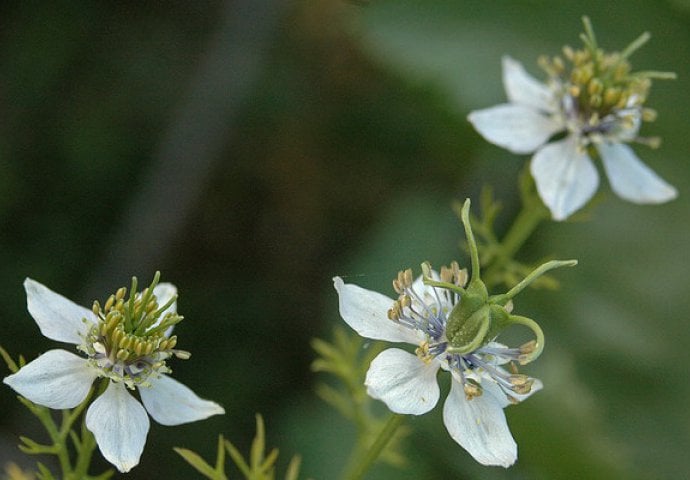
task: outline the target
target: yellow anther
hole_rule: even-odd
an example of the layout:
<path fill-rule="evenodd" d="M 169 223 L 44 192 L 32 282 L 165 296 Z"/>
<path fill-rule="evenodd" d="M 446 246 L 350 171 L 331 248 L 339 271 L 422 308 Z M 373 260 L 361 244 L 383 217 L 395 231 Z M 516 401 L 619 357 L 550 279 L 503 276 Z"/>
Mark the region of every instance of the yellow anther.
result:
<path fill-rule="evenodd" d="M 398 279 L 394 279 L 392 282 L 393 288 L 396 293 L 401 294 L 402 294 L 404 290 L 401 285 Z"/>
<path fill-rule="evenodd" d="M 125 349 L 129 350 L 133 339 L 130 335 L 125 335 L 120 339 L 118 343 L 118 347 L 121 349 Z"/>
<path fill-rule="evenodd" d="M 622 109 L 626 107 L 628 103 L 629 97 L 629 93 L 624 91 L 621 94 L 617 104 L 616 103 L 616 108 Z"/>
<path fill-rule="evenodd" d="M 475 383 L 467 382 L 463 386 L 464 392 L 467 400 L 471 400 L 474 398 L 481 396 L 483 392 L 481 387 Z"/>
<path fill-rule="evenodd" d="M 144 343 L 139 339 L 137 339 L 134 345 L 133 351 L 138 355 L 136 356 L 140 356 L 143 354 L 144 350 Z"/>
<path fill-rule="evenodd" d="M 149 313 L 153 312 L 153 311 L 157 310 L 158 306 L 157 302 L 156 301 L 154 297 L 148 304 L 146 308 L 146 312 Z"/>
<path fill-rule="evenodd" d="M 404 273 L 405 286 L 409 287 L 412 285 L 413 281 L 413 276 L 411 268 L 404 271 Z"/>
<path fill-rule="evenodd" d="M 590 80 L 588 84 L 587 90 L 590 95 L 600 94 L 604 91 L 604 87 L 603 83 L 599 79 L 595 77 Z"/>
<path fill-rule="evenodd" d="M 92 307 L 92 311 L 97 317 L 99 316 L 101 311 L 99 302 L 98 301 L 94 301 Z"/>
<path fill-rule="evenodd" d="M 115 305 L 114 309 L 121 313 L 124 312 L 124 301 L 123 299 L 119 299 Z"/>
<path fill-rule="evenodd" d="M 106 333 L 113 330 L 120 322 L 122 318 L 120 314 L 117 312 L 111 312 L 107 315 L 105 324 L 106 326 Z"/>
<path fill-rule="evenodd" d="M 522 395 L 530 393 L 531 390 L 534 382 L 532 379 L 528 379 L 528 380 L 521 384 L 517 385 L 514 384 L 512 390 L 517 393 Z"/>
<path fill-rule="evenodd" d="M 184 360 L 188 359 L 191 357 L 191 353 L 187 351 L 183 350 L 176 350 L 173 352 L 176 357 Z"/>
<path fill-rule="evenodd" d="M 107 313 L 110 311 L 115 301 L 115 296 L 113 295 L 111 295 L 106 302 L 104 307 L 104 311 Z"/>
<path fill-rule="evenodd" d="M 167 348 L 170 349 L 174 348 L 176 346 L 177 342 L 177 337 L 175 336 L 173 336 L 168 339 L 168 344 Z"/>
<path fill-rule="evenodd" d="M 642 117 L 643 121 L 650 122 L 655 121 L 657 117 L 657 113 L 656 110 L 649 108 L 643 108 L 642 111 Z"/>
<path fill-rule="evenodd" d="M 439 273 L 440 277 L 440 280 L 445 283 L 451 283 L 455 280 L 454 279 L 453 271 L 449 268 L 445 266 L 442 266 Z"/>
<path fill-rule="evenodd" d="M 111 340 L 113 345 L 118 345 L 120 340 L 125 334 L 123 330 L 118 328 L 116 328 L 111 334 Z"/>
<path fill-rule="evenodd" d="M 534 352 L 537 346 L 536 342 L 535 340 L 531 340 L 520 346 L 520 352 L 524 354 L 530 354 Z"/>
<path fill-rule="evenodd" d="M 530 381 L 530 379 L 527 375 L 521 374 L 514 374 L 509 377 L 509 379 L 510 383 L 514 386 L 522 386 L 526 384 Z"/>
<path fill-rule="evenodd" d="M 115 296 L 116 298 L 116 300 L 121 300 L 125 297 L 127 290 L 125 287 L 122 287 L 118 289 Z"/>
<path fill-rule="evenodd" d="M 434 357 L 430 354 L 428 341 L 423 341 L 420 345 L 415 351 L 417 357 L 421 359 L 425 364 L 429 364 Z"/>
<path fill-rule="evenodd" d="M 618 103 L 621 96 L 621 89 L 613 87 L 605 90 L 604 96 L 604 103 L 608 106 L 614 106 Z"/>
<path fill-rule="evenodd" d="M 129 357 L 129 353 L 128 351 L 124 349 L 119 349 L 116 355 L 116 358 L 121 361 L 125 361 Z"/>
<path fill-rule="evenodd" d="M 144 351 L 146 355 L 150 355 L 153 351 L 154 349 L 154 345 L 150 342 L 146 342 L 145 350 Z"/>

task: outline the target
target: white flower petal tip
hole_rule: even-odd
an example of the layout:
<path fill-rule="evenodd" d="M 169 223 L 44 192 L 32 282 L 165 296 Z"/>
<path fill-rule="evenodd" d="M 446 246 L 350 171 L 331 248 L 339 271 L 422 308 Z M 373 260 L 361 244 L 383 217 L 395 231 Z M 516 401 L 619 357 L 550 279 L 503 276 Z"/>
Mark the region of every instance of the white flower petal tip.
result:
<path fill-rule="evenodd" d="M 444 423 L 452 438 L 472 455 L 474 459 L 483 465 L 509 467 L 514 464 L 517 459 L 517 446 L 509 430 L 504 413 L 499 401 L 486 388 L 482 395 L 467 400 L 461 384 L 453 380 L 450 393 L 444 405 L 443 413 Z"/>
<path fill-rule="evenodd" d="M 551 212 L 554 220 L 561 221 L 566 219 L 583 206 L 590 200 L 598 188 L 599 176 L 591 160 L 585 152 L 578 149 L 577 141 L 572 135 L 562 140 L 548 144 L 538 150 L 532 159 L 530 169 L 540 196 Z"/>
<path fill-rule="evenodd" d="M 106 391 L 93 402 L 86 413 L 86 426 L 93 433 L 103 457 L 117 468 L 122 474 L 128 472 L 138 464 L 145 445 L 146 438 L 149 428 L 149 419 L 142 405 L 129 394 L 123 384 L 111 382 Z"/>
<path fill-rule="evenodd" d="M 367 373 L 365 383 L 369 395 L 384 402 L 392 412 L 403 414 L 421 415 L 430 411 L 438 403 L 440 391 L 436 378 L 436 374 L 440 366 L 439 361 L 433 361 L 427 364 L 416 356 L 397 348 L 390 348 L 382 352 L 373 360 Z"/>
<path fill-rule="evenodd" d="M 553 90 L 527 73 L 522 64 L 508 56 L 502 57 L 503 81 L 508 98 L 511 103 L 521 104 L 548 113 L 552 113 L 556 111 L 557 103 Z"/>
<path fill-rule="evenodd" d="M 344 321 L 361 336 L 376 340 L 383 340 L 393 342 L 403 342 L 415 344 L 419 343 L 420 337 L 412 331 L 390 320 L 387 315 L 388 310 L 392 307 L 394 301 L 382 294 L 365 289 L 353 284 L 345 284 L 341 277 L 334 277 L 334 285 L 339 297 L 339 312 Z"/>
<path fill-rule="evenodd" d="M 489 142 L 504 148 L 516 154 L 523 154 L 533 152 L 539 147 L 548 141 L 550 137 L 563 128 L 561 124 L 542 114 L 530 107 L 514 103 L 509 103 L 471 112 L 467 117 L 477 131 Z"/>
<path fill-rule="evenodd" d="M 159 283 L 154 287 L 153 294 L 156 296 L 159 306 L 165 305 L 170 299 L 177 295 L 177 290 L 176 286 L 170 283 Z M 169 312 L 174 313 L 177 311 L 176 306 L 176 301 L 171 306 L 162 313 L 161 316 L 162 317 Z"/>
<path fill-rule="evenodd" d="M 27 309 L 36 322 L 42 334 L 46 337 L 54 340 L 79 345 L 82 341 L 82 336 L 96 319 L 92 311 L 76 304 L 70 300 L 51 290 L 37 281 L 27 278 L 24 283 L 27 297 Z"/>
<path fill-rule="evenodd" d="M 657 174 L 641 161 L 629 146 L 618 143 L 602 143 L 597 147 L 602 159 L 607 176 L 614 192 L 620 197 L 631 202 L 643 204 L 657 204 L 667 202 L 677 197 L 677 190 L 661 178 Z"/>
<path fill-rule="evenodd" d="M 84 401 L 97 375 L 97 371 L 89 366 L 86 360 L 64 350 L 56 349 L 48 351 L 23 367 L 16 373 L 4 378 L 3 382 L 9 386 L 21 395 L 35 403 L 49 408 L 60 409 L 74 408 Z"/>
<path fill-rule="evenodd" d="M 214 415 L 225 414 L 224 409 L 216 403 L 199 397 L 190 389 L 181 383 L 165 375 L 162 375 L 158 378 L 150 378 L 151 386 L 139 388 L 142 401 L 152 418 L 162 425 L 171 426 L 202 420 Z"/>

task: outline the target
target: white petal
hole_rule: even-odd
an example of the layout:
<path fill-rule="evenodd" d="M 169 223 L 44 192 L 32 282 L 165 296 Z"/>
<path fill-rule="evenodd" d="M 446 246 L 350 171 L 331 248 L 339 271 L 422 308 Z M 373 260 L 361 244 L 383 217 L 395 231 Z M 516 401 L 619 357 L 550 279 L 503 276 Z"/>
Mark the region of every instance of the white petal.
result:
<path fill-rule="evenodd" d="M 151 387 L 139 387 L 140 396 L 145 407 L 154 420 L 163 425 L 177 425 L 205 419 L 213 415 L 224 414 L 224 409 L 214 402 L 199 398 L 193 391 L 181 383 L 165 375 L 161 375 L 160 378 L 150 378 Z"/>
<path fill-rule="evenodd" d="M 54 292 L 40 283 L 28 278 L 24 282 L 27 298 L 27 309 L 36 322 L 41 332 L 46 337 L 58 341 L 76 344 L 80 344 L 83 340 L 79 333 L 84 334 L 96 319 L 92 311 L 78 305 L 59 294 Z M 87 324 L 83 323 L 83 319 L 87 319 Z"/>
<path fill-rule="evenodd" d="M 502 60 L 503 72 L 503 82 L 509 101 L 531 107 L 543 111 L 552 113 L 556 111 L 557 102 L 553 91 L 545 84 L 537 80 L 525 71 L 521 63 L 508 56 L 504 56 Z"/>
<path fill-rule="evenodd" d="M 138 464 L 143 451 L 149 427 L 149 420 L 145 410 L 137 400 L 129 394 L 122 383 L 115 383 L 111 381 L 105 392 L 94 401 L 89 408 L 86 415 L 86 426 L 94 435 L 103 457 L 116 467 L 119 471 L 125 473 Z"/>
<path fill-rule="evenodd" d="M 366 338 L 396 342 L 405 342 L 415 344 L 419 344 L 420 338 L 416 332 L 390 320 L 387 315 L 388 310 L 393 306 L 393 300 L 379 293 L 365 289 L 353 284 L 345 284 L 340 277 L 334 277 L 334 285 L 339 297 L 339 311 L 346 323 L 360 335 Z"/>
<path fill-rule="evenodd" d="M 639 159 L 628 145 L 617 143 L 601 143 L 597 148 L 602 158 L 605 170 L 612 188 L 617 195 L 626 200 L 637 203 L 662 203 L 674 199 L 677 195 L 676 189 L 662 179 Z"/>
<path fill-rule="evenodd" d="M 591 160 L 585 152 L 578 149 L 576 139 L 570 136 L 562 140 L 549 144 L 538 150 L 531 162 L 531 172 L 535 180 L 537 189 L 543 201 L 550 210 L 555 220 L 564 220 L 584 205 L 593 196 L 597 189 L 599 181 L 599 176 Z"/>
<path fill-rule="evenodd" d="M 177 295 L 177 287 L 170 283 L 160 283 L 154 287 L 153 294 L 156 296 L 159 307 L 161 307 L 167 303 L 173 296 Z M 172 305 L 162 312 L 156 325 L 169 313 L 177 313 L 177 304 L 175 301 Z M 164 333 L 166 337 L 169 337 L 175 327 L 171 325 Z"/>
<path fill-rule="evenodd" d="M 165 305 L 170 299 L 177 295 L 177 288 L 173 284 L 169 283 L 160 283 L 154 287 L 153 294 L 156 296 L 158 305 L 161 306 Z M 163 316 L 168 313 L 177 313 L 177 306 L 175 301 L 171 306 L 162 313 L 162 317 Z"/>
<path fill-rule="evenodd" d="M 397 348 L 390 348 L 382 352 L 373 360 L 367 373 L 365 383 L 369 395 L 384 402 L 392 412 L 403 414 L 421 415 L 428 412 L 437 404 L 440 393 L 436 378 L 436 374 L 440 365 L 436 360 L 427 364 L 416 356 Z"/>
<path fill-rule="evenodd" d="M 454 380 L 443 410 L 444 423 L 452 438 L 464 448 L 480 463 L 484 465 L 499 465 L 507 468 L 517 460 L 517 446 L 508 428 L 503 409 L 498 400 L 490 392 L 486 391 L 479 396 L 467 401 L 462 385 Z"/>
<path fill-rule="evenodd" d="M 23 367 L 16 373 L 5 378 L 3 382 L 34 403 L 55 409 L 63 409 L 76 407 L 85 399 L 97 375 L 97 371 L 89 366 L 85 359 L 61 349 L 56 349 L 48 351 Z"/>
<path fill-rule="evenodd" d="M 488 141 L 517 154 L 531 153 L 546 142 L 554 134 L 563 130 L 563 126 L 555 120 L 530 107 L 517 104 L 502 104 L 490 108 L 474 111 L 469 114 L 468 119 L 479 133 Z"/>

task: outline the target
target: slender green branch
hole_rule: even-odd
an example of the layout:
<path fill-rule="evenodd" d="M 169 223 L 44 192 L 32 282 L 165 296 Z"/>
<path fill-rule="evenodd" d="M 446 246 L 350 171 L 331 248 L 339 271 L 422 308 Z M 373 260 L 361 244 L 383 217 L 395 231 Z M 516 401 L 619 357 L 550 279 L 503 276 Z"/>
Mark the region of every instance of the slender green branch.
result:
<path fill-rule="evenodd" d="M 386 446 L 394 436 L 396 431 L 402 423 L 405 417 L 404 415 L 392 413 L 376 439 L 370 448 L 363 450 L 364 454 L 351 471 L 352 473 L 344 477 L 349 480 L 359 480 L 363 478 L 365 474 L 373 464 Z"/>

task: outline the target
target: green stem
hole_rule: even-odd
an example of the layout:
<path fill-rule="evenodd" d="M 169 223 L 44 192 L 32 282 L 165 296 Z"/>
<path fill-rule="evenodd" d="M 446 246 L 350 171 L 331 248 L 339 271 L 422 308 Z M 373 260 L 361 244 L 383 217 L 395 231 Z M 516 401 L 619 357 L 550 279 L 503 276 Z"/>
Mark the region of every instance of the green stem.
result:
<path fill-rule="evenodd" d="M 49 435 L 56 449 L 56 454 L 63 474 L 61 478 L 65 478 L 70 474 L 72 469 L 66 444 L 65 438 L 58 429 L 51 415 L 50 410 L 44 407 L 37 407 L 34 413 L 39 419 Z"/>
<path fill-rule="evenodd" d="M 87 476 L 89 467 L 91 462 L 92 455 L 96 447 L 95 436 L 86 428 L 84 419 L 82 429 L 81 442 L 76 465 L 74 471 L 74 479 L 81 479 Z"/>
<path fill-rule="evenodd" d="M 521 210 L 501 243 L 500 255 L 495 259 L 485 271 L 483 279 L 488 288 L 500 283 L 501 274 L 501 270 L 514 256 L 532 234 L 541 222 L 549 218 L 549 213 L 545 206 L 537 202 L 528 202 L 523 205 Z"/>
<path fill-rule="evenodd" d="M 370 448 L 364 450 L 364 454 L 356 464 L 354 468 L 350 470 L 352 473 L 344 478 L 350 480 L 359 480 L 363 478 L 365 474 L 377 459 L 385 447 L 393 437 L 398 428 L 402 423 L 405 417 L 404 415 L 392 413 L 376 439 Z"/>

